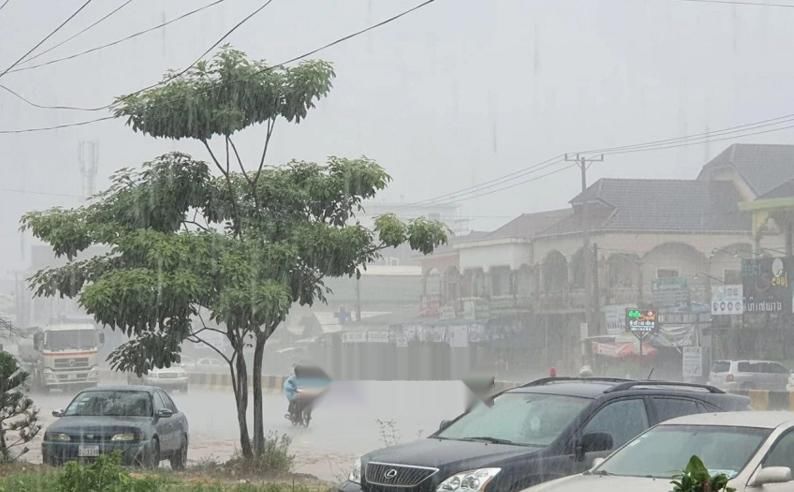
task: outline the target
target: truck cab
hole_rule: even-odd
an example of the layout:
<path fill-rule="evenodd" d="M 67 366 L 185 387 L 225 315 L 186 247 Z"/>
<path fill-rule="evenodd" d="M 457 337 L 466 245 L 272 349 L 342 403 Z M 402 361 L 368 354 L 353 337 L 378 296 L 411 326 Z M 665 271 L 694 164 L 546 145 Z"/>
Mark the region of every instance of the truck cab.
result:
<path fill-rule="evenodd" d="M 99 348 L 104 341 L 104 335 L 94 324 L 54 324 L 46 327 L 36 333 L 33 338 L 32 350 L 28 349 L 27 353 L 21 356 L 29 365 L 31 375 L 35 384 L 45 390 L 59 388 L 96 386 L 99 380 L 97 355 Z"/>

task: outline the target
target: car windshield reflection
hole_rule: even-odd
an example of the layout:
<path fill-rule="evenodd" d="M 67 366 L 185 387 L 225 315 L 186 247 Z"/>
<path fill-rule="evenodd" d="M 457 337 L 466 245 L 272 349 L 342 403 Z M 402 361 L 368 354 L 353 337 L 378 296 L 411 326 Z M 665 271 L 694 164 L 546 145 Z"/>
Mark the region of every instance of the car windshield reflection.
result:
<path fill-rule="evenodd" d="M 142 391 L 115 391 L 89 391 L 79 394 L 70 404 L 64 412 L 64 416 L 96 416 L 119 417 L 152 417 L 152 406 L 149 394 Z"/>
<path fill-rule="evenodd" d="M 438 438 L 447 439 L 485 441 L 496 443 L 506 443 L 530 446 L 546 446 L 553 442 L 576 417 L 591 401 L 585 398 L 555 395 L 524 393 L 507 393 L 496 398 L 492 406 L 480 405 L 437 434 Z"/>

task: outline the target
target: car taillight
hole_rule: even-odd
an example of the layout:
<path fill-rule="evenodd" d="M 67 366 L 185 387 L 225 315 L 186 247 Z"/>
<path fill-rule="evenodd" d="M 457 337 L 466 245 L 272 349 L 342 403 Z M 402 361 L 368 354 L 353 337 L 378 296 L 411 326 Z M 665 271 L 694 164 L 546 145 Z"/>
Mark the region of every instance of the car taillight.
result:
<path fill-rule="evenodd" d="M 733 374 L 728 374 L 726 377 L 726 382 L 734 382 L 735 379 Z"/>

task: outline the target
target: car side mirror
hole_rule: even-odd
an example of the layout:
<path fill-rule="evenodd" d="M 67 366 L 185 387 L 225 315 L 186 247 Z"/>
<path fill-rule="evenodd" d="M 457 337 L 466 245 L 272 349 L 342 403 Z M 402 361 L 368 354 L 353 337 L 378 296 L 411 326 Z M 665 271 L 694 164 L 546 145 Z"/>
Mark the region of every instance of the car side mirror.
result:
<path fill-rule="evenodd" d="M 158 418 L 166 418 L 170 417 L 174 414 L 173 413 L 170 409 L 164 409 L 157 410 L 157 414 L 156 414 Z"/>
<path fill-rule="evenodd" d="M 774 467 L 765 467 L 760 470 L 753 481 L 753 487 L 759 487 L 768 484 L 784 483 L 792 481 L 792 472 L 789 467 L 781 466 L 776 466 Z"/>
<path fill-rule="evenodd" d="M 591 469 L 592 468 L 595 468 L 601 465 L 605 460 L 605 458 L 601 457 L 596 457 L 598 458 L 594 458 Z"/>
<path fill-rule="evenodd" d="M 57 409 L 59 410 L 54 410 L 51 412 L 53 417 L 55 417 L 59 418 L 64 416 L 65 412 L 63 409 Z"/>
<path fill-rule="evenodd" d="M 590 433 L 583 435 L 576 449 L 576 453 L 577 457 L 580 461 L 584 459 L 584 455 L 589 452 L 599 452 L 612 450 L 613 444 L 613 439 L 610 434 L 597 432 L 598 433 Z"/>
<path fill-rule="evenodd" d="M 439 431 L 442 431 L 448 427 L 453 422 L 449 420 L 442 420 L 439 426 Z"/>

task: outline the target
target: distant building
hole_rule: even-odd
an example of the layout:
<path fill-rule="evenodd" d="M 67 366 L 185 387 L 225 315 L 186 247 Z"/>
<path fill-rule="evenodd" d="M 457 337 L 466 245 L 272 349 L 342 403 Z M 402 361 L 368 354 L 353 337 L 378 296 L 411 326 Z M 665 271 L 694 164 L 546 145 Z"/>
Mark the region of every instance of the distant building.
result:
<path fill-rule="evenodd" d="M 754 244 L 752 217 L 740 204 L 762 198 L 771 199 L 794 191 L 794 145 L 733 145 L 705 165 L 695 180 L 649 179 L 600 179 L 571 199 L 569 209 L 521 215 L 498 230 L 472 241 L 456 244 L 458 266 L 448 265 L 434 277 L 435 263 L 455 256 L 445 250 L 422 260 L 427 284 L 441 291 L 440 316 L 475 320 L 492 333 L 507 330 L 513 343 L 501 347 L 497 358 L 508 357 L 529 371 L 551 367 L 576 369 L 584 353 L 583 337 L 607 335 L 607 311 L 619 311 L 623 306 L 654 305 L 666 310 L 669 330 L 665 343 L 676 348 L 704 330 L 701 321 L 708 318 L 712 285 L 741 283 L 741 259 L 767 250 L 782 252 L 785 241 L 778 224 L 768 222 Z M 592 326 L 583 332 L 586 305 L 585 261 L 590 261 L 592 275 Z M 584 231 L 589 231 L 591 250 L 583 252 Z"/>

